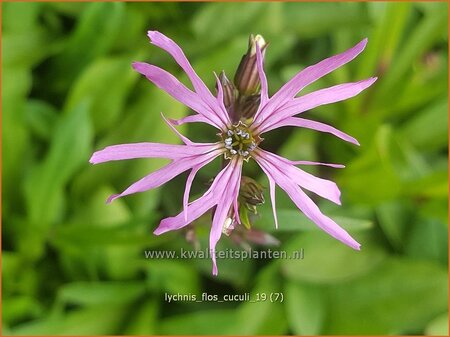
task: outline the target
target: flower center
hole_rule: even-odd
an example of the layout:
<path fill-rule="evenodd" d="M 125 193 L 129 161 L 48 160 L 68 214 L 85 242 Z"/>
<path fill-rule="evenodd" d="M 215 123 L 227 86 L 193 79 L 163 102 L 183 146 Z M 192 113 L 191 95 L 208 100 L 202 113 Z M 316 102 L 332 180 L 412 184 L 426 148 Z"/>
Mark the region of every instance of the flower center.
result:
<path fill-rule="evenodd" d="M 257 147 L 261 140 L 258 136 L 253 135 L 247 126 L 247 125 L 240 121 L 238 124 L 234 125 L 221 135 L 226 150 L 225 154 L 225 159 L 230 159 L 235 156 L 242 156 L 244 160 L 248 160 L 251 156 L 251 152 Z"/>

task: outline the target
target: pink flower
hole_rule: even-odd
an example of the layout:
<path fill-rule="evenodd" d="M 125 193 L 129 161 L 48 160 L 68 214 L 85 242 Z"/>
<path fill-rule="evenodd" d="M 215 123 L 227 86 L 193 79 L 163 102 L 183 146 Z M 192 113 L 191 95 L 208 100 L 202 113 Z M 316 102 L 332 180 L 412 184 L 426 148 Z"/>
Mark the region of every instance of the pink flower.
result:
<path fill-rule="evenodd" d="M 352 248 L 359 250 L 361 245 L 330 218 L 324 215 L 303 189 L 307 189 L 335 203 L 340 205 L 340 191 L 334 182 L 318 178 L 300 169 L 295 165 L 326 165 L 334 167 L 344 167 L 340 165 L 302 161 L 292 161 L 266 151 L 260 147 L 263 133 L 284 126 L 296 126 L 328 133 L 354 144 L 358 144 L 357 140 L 327 124 L 293 116 L 319 106 L 344 100 L 355 96 L 375 82 L 376 78 L 371 78 L 357 82 L 342 84 L 316 91 L 299 97 L 295 97 L 303 88 L 355 58 L 365 47 L 367 39 L 362 41 L 349 50 L 308 67 L 299 72 L 269 99 L 267 82 L 263 67 L 263 58 L 260 47 L 256 42 L 256 53 L 257 67 L 261 85 L 260 104 L 254 118 L 246 123 L 241 121 L 233 124 L 224 105 L 222 85 L 216 75 L 218 92 L 217 97 L 213 95 L 194 70 L 180 47 L 173 41 L 156 30 L 148 32 L 151 43 L 167 51 L 184 71 L 192 83 L 194 90 L 189 89 L 168 72 L 153 65 L 139 62 L 133 63 L 133 68 L 174 98 L 192 109 L 196 113 L 179 120 L 164 120 L 181 139 L 185 145 L 172 145 L 153 143 L 141 143 L 110 146 L 93 154 L 90 162 L 94 164 L 110 161 L 139 158 L 167 158 L 173 161 L 156 172 L 151 173 L 129 187 L 121 193 L 110 197 L 108 202 L 123 196 L 159 187 L 181 173 L 190 170 L 185 189 L 183 201 L 183 210 L 178 216 L 163 219 L 154 232 L 157 235 L 182 228 L 194 221 L 209 210 L 215 207 L 209 243 L 213 264 L 213 275 L 218 274 L 215 256 L 215 247 L 223 232 L 227 231 L 230 224 L 240 223 L 238 208 L 238 197 L 243 163 L 253 158 L 268 177 L 270 194 L 275 224 L 278 228 L 275 201 L 275 186 L 277 185 L 286 192 L 299 209 L 323 230 Z M 229 162 L 218 174 L 209 188 L 199 199 L 189 203 L 189 193 L 194 178 L 198 170 L 219 156 L 224 156 Z M 204 122 L 218 129 L 220 133 L 220 140 L 214 143 L 194 143 L 179 133 L 174 126 L 191 122 Z"/>

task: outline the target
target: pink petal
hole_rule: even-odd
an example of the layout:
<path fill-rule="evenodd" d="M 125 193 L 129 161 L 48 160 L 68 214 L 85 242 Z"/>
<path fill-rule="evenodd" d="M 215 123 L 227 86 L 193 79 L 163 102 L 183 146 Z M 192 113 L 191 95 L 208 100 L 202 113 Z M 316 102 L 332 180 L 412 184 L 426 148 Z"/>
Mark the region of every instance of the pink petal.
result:
<path fill-rule="evenodd" d="M 161 89 L 165 91 L 177 100 L 205 117 L 207 123 L 216 127 L 222 130 L 222 123 L 221 119 L 217 117 L 215 113 L 211 112 L 210 108 L 201 98 L 198 94 L 193 92 L 176 79 L 175 77 L 166 71 L 160 68 L 150 64 L 139 62 L 133 62 L 133 68 L 148 78 L 152 82 Z"/>
<path fill-rule="evenodd" d="M 340 164 L 328 163 L 319 162 L 309 161 L 290 161 L 291 164 L 296 165 L 319 165 L 331 167 L 336 168 L 345 168 L 345 165 Z"/>
<path fill-rule="evenodd" d="M 221 107 L 224 110 L 226 110 L 224 103 L 223 96 L 224 98 L 223 88 L 222 84 L 219 78 L 215 72 L 214 71 L 214 75 L 216 79 L 217 95 L 217 102 Z"/>
<path fill-rule="evenodd" d="M 153 44 L 163 49 L 170 54 L 179 65 L 185 72 L 189 78 L 193 85 L 196 91 L 200 94 L 205 94 L 205 96 L 212 96 L 209 90 L 203 82 L 196 73 L 189 62 L 181 48 L 172 40 L 158 31 L 148 31 L 148 36 Z"/>
<path fill-rule="evenodd" d="M 156 235 L 159 235 L 173 230 L 177 230 L 186 226 L 190 223 L 194 221 L 204 214 L 216 204 L 216 201 L 211 193 L 205 193 L 203 196 L 193 202 L 188 206 L 187 219 L 184 219 L 184 212 L 180 213 L 175 217 L 171 217 L 163 219 L 153 233 Z"/>
<path fill-rule="evenodd" d="M 363 51 L 367 43 L 367 39 L 364 39 L 352 48 L 342 53 L 326 59 L 314 65 L 308 67 L 304 69 L 297 74 L 280 89 L 270 100 L 267 105 L 264 113 L 260 117 L 264 118 L 267 113 L 280 107 L 291 99 L 300 91 L 305 87 L 352 60 Z"/>
<path fill-rule="evenodd" d="M 207 161 L 215 158 L 221 154 L 222 150 L 215 150 L 205 154 L 181 158 L 177 159 L 160 169 L 146 176 L 137 182 L 128 187 L 126 190 L 119 194 L 113 195 L 108 199 L 108 203 L 120 197 L 140 192 L 143 192 L 160 186 L 173 178 L 183 172 L 190 169 L 195 166 Z"/>
<path fill-rule="evenodd" d="M 190 115 L 183 118 L 177 120 L 171 119 L 169 119 L 170 123 L 171 123 L 174 125 L 181 125 L 187 123 L 199 122 L 208 123 L 208 121 L 204 116 L 200 115 Z"/>
<path fill-rule="evenodd" d="M 263 63 L 263 59 L 260 47 L 258 43 L 256 43 L 256 52 L 257 68 L 260 79 L 261 85 L 261 94 L 260 92 L 261 98 L 261 106 L 264 106 L 268 100 L 268 85 L 266 75 L 264 71 Z"/>
<path fill-rule="evenodd" d="M 217 112 L 220 113 L 220 114 L 224 124 L 226 125 L 230 125 L 231 123 L 230 118 L 229 120 L 229 115 L 224 104 L 224 98 L 223 100 L 224 95 L 222 82 L 221 82 L 216 73 L 214 73 L 216 79 L 217 87 L 217 93 L 216 102 L 219 107 L 220 107 L 220 111 Z"/>
<path fill-rule="evenodd" d="M 280 108 L 271 111 L 265 115 L 265 117 L 258 126 L 258 130 L 261 132 L 266 132 L 275 129 L 284 119 L 317 107 L 322 105 L 329 104 L 345 100 L 355 96 L 373 84 L 378 78 L 370 78 L 358 82 L 342 84 L 319 90 L 291 100 Z"/>
<path fill-rule="evenodd" d="M 258 162 L 266 175 L 272 177 L 279 186 L 285 191 L 300 210 L 311 220 L 315 223 L 323 230 L 335 238 L 347 245 L 357 250 L 360 250 L 360 244 L 355 240 L 342 228 L 331 219 L 323 214 L 314 202 L 291 180 L 277 167 L 265 162 L 258 161 Z"/>
<path fill-rule="evenodd" d="M 169 127 L 186 145 L 191 146 L 195 145 L 193 142 L 183 135 L 176 129 L 171 121 L 166 118 L 162 112 L 160 114 L 164 121 Z"/>
<path fill-rule="evenodd" d="M 242 164 L 242 159 L 232 160 L 230 163 L 233 167 L 229 181 L 224 190 L 219 190 L 220 198 L 214 216 L 212 226 L 210 233 L 209 249 L 210 249 L 213 265 L 213 276 L 218 274 L 215 252 L 216 245 L 221 236 L 223 227 L 233 202 L 236 198 L 239 192 Z"/>
<path fill-rule="evenodd" d="M 111 161 L 131 159 L 142 158 L 160 158 L 175 159 L 185 157 L 191 155 L 197 155 L 209 152 L 217 148 L 217 144 L 198 144 L 195 146 L 191 146 L 172 144 L 165 144 L 144 142 L 142 143 L 134 143 L 109 146 L 101 150 L 94 153 L 90 159 L 90 163 L 95 164 Z"/>
<path fill-rule="evenodd" d="M 214 214 L 213 221 L 210 233 L 209 246 L 210 251 L 213 265 L 213 269 L 212 273 L 216 276 L 218 272 L 215 253 L 215 249 L 216 245 L 220 238 L 222 233 L 222 229 L 226 219 L 232 203 L 232 200 L 227 200 L 224 198 L 222 198 L 221 202 L 219 202 L 216 209 Z"/>
<path fill-rule="evenodd" d="M 234 167 L 232 166 L 230 162 L 216 177 L 208 190 L 199 198 L 188 205 L 187 213 L 188 215 L 186 221 L 184 217 L 184 211 L 173 217 L 166 218 L 161 221 L 158 227 L 154 232 L 155 235 L 159 235 L 172 230 L 176 230 L 182 228 L 198 218 L 205 213 L 220 201 L 221 193 L 226 187 L 229 181 L 230 176 Z"/>
<path fill-rule="evenodd" d="M 196 175 L 199 170 L 203 165 L 197 165 L 192 168 L 192 169 L 188 177 L 186 182 L 185 189 L 183 197 L 183 204 L 184 220 L 187 221 L 188 217 L 188 204 L 189 196 L 192 184 L 193 181 Z"/>
<path fill-rule="evenodd" d="M 272 177 L 268 175 L 267 177 L 269 182 L 269 187 L 271 202 L 273 215 L 275 224 L 275 228 L 278 229 L 278 222 L 276 208 L 276 202 L 275 191 L 276 185 L 275 187 L 275 182 L 272 178 Z"/>
<path fill-rule="evenodd" d="M 286 159 L 269 152 L 260 149 L 255 156 L 255 160 L 260 163 L 275 167 L 282 171 L 286 176 L 298 185 L 311 191 L 337 204 L 340 204 L 340 190 L 334 182 L 316 177 L 294 166 Z"/>
<path fill-rule="evenodd" d="M 229 120 L 225 110 L 223 112 L 217 104 L 216 98 L 212 95 L 208 88 L 195 72 L 181 48 L 172 40 L 158 31 L 149 31 L 148 33 L 151 43 L 163 49 L 170 54 L 179 65 L 185 72 L 189 78 L 195 90 L 206 104 L 211 108 L 211 112 L 222 121 L 223 125 L 226 125 Z"/>
<path fill-rule="evenodd" d="M 297 117 L 289 117 L 278 123 L 277 127 L 291 126 L 307 128 L 313 130 L 331 134 L 345 141 L 352 143 L 356 145 L 360 145 L 358 141 L 353 137 L 327 124 L 319 122 Z"/>
<path fill-rule="evenodd" d="M 234 218 L 237 223 L 240 224 L 241 224 L 241 221 L 239 213 L 239 207 L 238 196 L 237 194 L 233 201 Z"/>

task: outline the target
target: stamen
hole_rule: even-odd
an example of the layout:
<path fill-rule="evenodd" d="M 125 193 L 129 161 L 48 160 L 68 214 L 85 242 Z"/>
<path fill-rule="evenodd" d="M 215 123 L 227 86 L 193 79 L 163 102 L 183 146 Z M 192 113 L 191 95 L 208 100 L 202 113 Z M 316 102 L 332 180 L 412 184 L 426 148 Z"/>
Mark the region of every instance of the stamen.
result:
<path fill-rule="evenodd" d="M 231 128 L 221 135 L 223 140 L 225 149 L 227 150 L 224 155 L 226 159 L 231 159 L 232 156 L 238 155 L 244 158 L 244 160 L 248 161 L 250 157 L 251 153 L 257 146 L 261 140 L 261 139 L 258 135 L 254 136 L 247 125 L 240 121 L 237 125 L 233 125 Z"/>

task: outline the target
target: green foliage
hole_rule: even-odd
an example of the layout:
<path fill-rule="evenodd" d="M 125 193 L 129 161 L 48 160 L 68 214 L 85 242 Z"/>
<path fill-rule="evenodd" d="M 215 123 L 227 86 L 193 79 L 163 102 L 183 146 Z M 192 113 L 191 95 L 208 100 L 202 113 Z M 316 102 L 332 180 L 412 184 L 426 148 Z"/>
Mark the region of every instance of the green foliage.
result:
<path fill-rule="evenodd" d="M 351 334 L 364 335 L 448 335 L 448 8 L 445 2 L 259 3 L 54 3 L 2 3 L 2 335 L 288 335 Z M 346 169 L 304 166 L 305 171 L 337 181 L 342 193 L 342 207 L 315 198 L 321 209 L 362 243 L 360 253 L 325 235 L 296 208 L 283 191 L 276 189 L 279 229 L 275 229 L 267 187 L 264 192 L 266 203 L 248 216 L 254 230 L 262 230 L 281 241 L 273 250 L 290 254 L 303 250 L 303 258 L 245 259 L 218 258 L 219 277 L 211 276 L 211 259 L 147 259 L 144 252 L 194 250 L 186 241 L 187 230 L 156 236 L 152 234 L 161 219 L 180 212 L 185 174 L 157 189 L 105 204 L 106 198 L 168 162 L 160 159 L 121 161 L 92 166 L 88 161 L 92 152 L 113 144 L 139 142 L 180 143 L 178 137 L 166 126 L 159 113 L 176 120 L 190 111 L 130 68 L 133 61 L 145 61 L 164 68 L 189 85 L 187 78 L 164 51 L 148 44 L 145 30 L 156 29 L 178 41 L 200 76 L 213 89 L 215 72 L 225 71 L 230 79 L 246 49 L 248 34 L 262 34 L 270 44 L 266 54 L 266 69 L 271 93 L 302 68 L 342 51 L 368 36 L 369 45 L 357 59 L 306 88 L 304 92 L 378 75 L 378 82 L 354 99 L 305 112 L 305 117 L 326 122 L 356 137 L 362 146 L 352 146 L 329 135 L 305 130 L 278 130 L 266 135 L 263 146 L 290 159 L 342 163 Z M 199 299 L 203 293 L 219 296 L 248 293 L 252 301 L 166 301 L 166 295 L 195 294 Z M 177 129 L 197 141 L 214 142 L 215 131 L 205 126 L 191 124 Z M 201 170 L 193 184 L 193 194 L 201 195 L 218 169 L 218 161 Z M 211 213 L 197 220 L 194 234 L 203 251 L 208 247 Z M 255 165 L 248 164 L 245 173 L 268 187 L 267 181 Z M 217 250 L 249 248 L 223 236 Z M 254 301 L 262 294 L 282 293 L 283 299 Z M 250 244 L 255 251 L 268 251 L 268 247 Z"/>
<path fill-rule="evenodd" d="M 379 335 L 388 334 L 415 333 L 438 314 L 445 311 L 447 307 L 447 273 L 437 266 L 428 262 L 424 263 L 402 259 L 391 258 L 376 270 L 356 280 L 340 285 L 336 285 L 329 289 L 329 319 L 325 330 L 326 334 L 332 332 L 338 334 L 355 334 L 363 331 L 367 334 L 375 334 Z M 348 296 L 350 291 L 353 296 Z M 417 305 L 412 305 L 411 300 Z"/>

